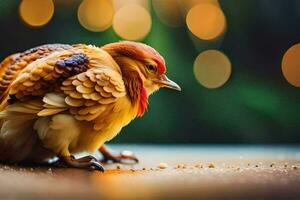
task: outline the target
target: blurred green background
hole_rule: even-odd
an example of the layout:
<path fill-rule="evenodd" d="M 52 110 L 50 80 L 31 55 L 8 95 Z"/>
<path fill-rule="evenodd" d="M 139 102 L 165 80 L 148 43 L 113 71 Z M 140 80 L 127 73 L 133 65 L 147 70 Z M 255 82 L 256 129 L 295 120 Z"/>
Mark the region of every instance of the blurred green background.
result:
<path fill-rule="evenodd" d="M 221 7 L 226 17 L 227 23 L 226 33 L 217 41 L 209 42 L 202 42 L 196 47 L 186 26 L 178 28 L 171 28 L 161 22 L 151 6 L 152 27 L 149 35 L 142 41 L 156 48 L 165 58 L 168 68 L 167 73 L 169 77 L 177 82 L 184 90 L 180 93 L 166 90 L 162 90 L 150 97 L 150 106 L 148 112 L 141 118 L 137 119 L 122 130 L 122 133 L 112 142 L 137 143 L 300 143 L 300 89 L 289 84 L 282 75 L 281 66 L 282 57 L 288 48 L 300 41 L 300 1 L 296 0 L 220 0 Z M 30 28 L 21 21 L 18 12 L 20 1 L 14 0 L 0 0 L 0 28 L 0 60 L 9 55 L 46 43 L 66 43 L 70 44 L 79 43 L 93 44 L 98 46 L 121 40 L 111 28 L 103 32 L 92 32 L 83 28 L 77 20 L 77 10 L 80 0 L 69 0 L 67 4 L 55 1 L 55 13 L 50 22 L 42 28 Z M 230 78 L 224 86 L 216 89 L 208 89 L 199 84 L 193 73 L 193 63 L 198 54 L 207 49 L 219 49 L 227 55 L 232 65 L 232 73 Z"/>

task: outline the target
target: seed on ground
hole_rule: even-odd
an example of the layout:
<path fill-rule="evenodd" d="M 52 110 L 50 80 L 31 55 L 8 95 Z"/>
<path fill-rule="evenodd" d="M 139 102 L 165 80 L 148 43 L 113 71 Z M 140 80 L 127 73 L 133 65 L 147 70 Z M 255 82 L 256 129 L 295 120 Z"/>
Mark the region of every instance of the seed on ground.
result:
<path fill-rule="evenodd" d="M 299 168 L 296 166 L 292 166 L 292 170 L 293 168 L 295 170 Z"/>
<path fill-rule="evenodd" d="M 203 168 L 203 165 L 201 164 L 196 164 L 195 167 L 199 168 Z"/>
<path fill-rule="evenodd" d="M 208 166 L 208 168 L 215 168 L 215 164 L 213 163 L 209 163 Z"/>
<path fill-rule="evenodd" d="M 166 163 L 162 163 L 164 162 L 160 163 L 158 167 L 161 169 L 165 169 L 168 168 L 168 164 Z"/>
<path fill-rule="evenodd" d="M 177 168 L 181 168 L 185 165 L 182 164 L 179 164 L 178 163 Z"/>

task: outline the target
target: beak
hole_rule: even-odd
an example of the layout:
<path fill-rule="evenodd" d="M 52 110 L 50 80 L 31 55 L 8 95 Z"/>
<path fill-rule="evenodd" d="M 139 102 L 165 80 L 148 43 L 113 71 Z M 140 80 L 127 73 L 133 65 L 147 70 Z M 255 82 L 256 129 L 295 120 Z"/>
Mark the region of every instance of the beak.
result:
<path fill-rule="evenodd" d="M 173 81 L 169 79 L 168 78 L 166 75 L 162 75 L 160 79 L 160 80 L 157 81 L 160 86 L 163 87 L 179 91 L 181 91 L 181 89 L 179 85 Z"/>

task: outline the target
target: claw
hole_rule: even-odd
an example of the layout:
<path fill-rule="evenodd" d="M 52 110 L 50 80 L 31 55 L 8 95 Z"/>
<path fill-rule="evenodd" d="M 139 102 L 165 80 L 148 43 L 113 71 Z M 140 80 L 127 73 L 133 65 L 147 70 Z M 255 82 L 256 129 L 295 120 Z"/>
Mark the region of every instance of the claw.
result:
<path fill-rule="evenodd" d="M 69 156 L 67 157 L 60 157 L 60 158 L 67 167 L 71 167 L 84 169 L 93 170 L 97 170 L 103 172 L 104 172 L 104 168 L 98 160 L 92 156 L 87 156 L 77 159 L 74 158 L 74 156 Z"/>
<path fill-rule="evenodd" d="M 97 161 L 90 161 L 94 164 L 90 166 L 92 167 L 89 167 L 93 170 L 97 170 L 103 172 L 105 171 L 104 167 Z"/>
<path fill-rule="evenodd" d="M 127 160 L 131 160 L 135 162 L 136 163 L 137 163 L 139 162 L 138 158 L 134 156 L 134 155 L 131 151 L 123 150 L 120 154 L 120 159 L 123 160 L 121 159 Z"/>
<path fill-rule="evenodd" d="M 77 161 L 82 162 L 99 161 L 98 160 L 98 159 L 90 155 L 86 156 L 76 159 Z"/>
<path fill-rule="evenodd" d="M 131 151 L 129 151 L 125 150 L 120 153 L 121 154 L 115 155 L 109 152 L 107 148 L 104 146 L 102 146 L 99 150 L 103 155 L 103 159 L 100 161 L 104 163 L 108 163 L 110 161 L 114 163 L 131 164 L 135 164 L 139 162 L 139 161 L 134 155 Z M 133 161 L 133 163 L 125 162 L 127 161 Z"/>
<path fill-rule="evenodd" d="M 129 155 L 124 155 L 121 153 L 118 155 L 104 155 L 104 157 L 101 161 L 101 162 L 108 163 L 110 161 L 112 161 L 114 163 L 131 164 L 135 164 L 139 162 L 139 161 L 134 155 L 128 156 Z M 133 163 L 127 162 L 129 161 L 133 161 Z"/>

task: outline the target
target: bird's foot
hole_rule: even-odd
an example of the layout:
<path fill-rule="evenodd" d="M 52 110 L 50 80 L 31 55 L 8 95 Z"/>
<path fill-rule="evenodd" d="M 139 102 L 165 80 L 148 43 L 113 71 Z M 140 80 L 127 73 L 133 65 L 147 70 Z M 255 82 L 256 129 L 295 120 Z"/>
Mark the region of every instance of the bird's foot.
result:
<path fill-rule="evenodd" d="M 60 157 L 60 159 L 63 163 L 65 166 L 69 167 L 85 169 L 92 170 L 97 170 L 103 172 L 104 172 L 104 168 L 98 160 L 92 156 L 87 156 L 80 158 L 77 159 L 73 156 L 69 156 L 65 157 Z"/>
<path fill-rule="evenodd" d="M 102 154 L 103 155 L 103 159 L 100 161 L 103 163 L 108 163 L 110 162 L 115 163 L 130 164 L 134 164 L 139 162 L 138 158 L 131 152 L 129 151 L 123 151 L 119 154 L 113 154 L 104 146 L 102 146 L 99 150 Z"/>

